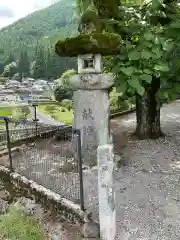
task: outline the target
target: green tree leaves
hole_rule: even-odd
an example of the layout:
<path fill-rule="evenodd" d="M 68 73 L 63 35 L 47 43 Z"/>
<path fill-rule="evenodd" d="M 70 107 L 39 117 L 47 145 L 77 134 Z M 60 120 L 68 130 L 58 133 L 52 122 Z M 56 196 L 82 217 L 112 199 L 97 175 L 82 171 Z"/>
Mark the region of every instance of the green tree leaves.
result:
<path fill-rule="evenodd" d="M 151 31 L 146 31 L 143 36 L 146 41 L 152 41 L 154 37 Z"/>
<path fill-rule="evenodd" d="M 122 96 L 126 91 L 128 87 L 128 83 L 122 78 L 120 82 L 117 87 L 117 91 L 120 95 L 118 96 Z"/>
<path fill-rule="evenodd" d="M 37 79 L 43 77 L 44 77 L 46 71 L 45 58 L 44 53 L 43 49 L 44 50 L 41 46 L 37 46 L 36 50 L 35 61 L 34 67 L 32 75 L 33 78 Z"/>
<path fill-rule="evenodd" d="M 62 74 L 60 79 L 61 79 L 63 84 L 65 85 L 69 85 L 69 82 L 68 82 L 71 76 L 75 75 L 76 73 L 77 72 L 73 69 L 69 69 Z"/>
<path fill-rule="evenodd" d="M 52 61 L 46 66 L 46 70 L 41 77 L 53 79 L 57 79 L 67 68 L 76 68 L 76 60 L 72 59 L 62 58 L 54 54 L 54 45 L 57 40 L 62 39 L 71 35 L 77 33 L 78 22 L 75 18 L 75 11 L 76 11 L 73 0 L 61 0 L 61 2 L 58 2 L 46 8 L 35 13 L 31 14 L 24 18 L 19 20 L 15 23 L 0 30 L 0 61 L 5 66 L 15 61 L 19 60 L 19 56 L 22 49 L 21 45 L 26 47 L 24 49 L 27 54 L 31 64 L 35 59 L 37 43 L 38 41 L 38 45 L 42 46 L 44 50 L 44 57 L 47 58 L 48 51 L 50 52 L 50 56 Z"/>
<path fill-rule="evenodd" d="M 152 76 L 147 74 L 142 74 L 140 77 L 142 80 L 150 84 L 152 80 Z"/>
<path fill-rule="evenodd" d="M 124 67 L 120 68 L 120 71 L 126 75 L 129 76 L 131 76 L 135 69 L 133 68 L 135 67 L 130 67 L 132 66 L 128 67 Z"/>
<path fill-rule="evenodd" d="M 19 74 L 20 79 L 21 81 L 23 77 L 29 77 L 30 75 L 30 64 L 27 53 L 26 51 L 22 50 L 20 54 L 20 56 L 18 61 L 17 70 L 18 75 Z"/>
<path fill-rule="evenodd" d="M 141 53 L 141 58 L 147 60 L 151 58 L 152 57 L 152 53 L 149 51 L 145 49 L 143 49 Z"/>
<path fill-rule="evenodd" d="M 71 100 L 72 98 L 73 92 L 72 88 L 68 87 L 69 86 L 65 86 L 61 85 L 63 86 L 59 86 L 55 89 L 55 93 L 54 91 L 56 101 L 57 101 L 61 102 L 62 100 L 67 99 Z"/>
<path fill-rule="evenodd" d="M 141 55 L 139 51 L 135 50 L 131 51 L 128 53 L 128 56 L 129 60 L 136 60 L 140 59 Z"/>
<path fill-rule="evenodd" d="M 159 72 L 169 72 L 170 68 L 169 70 L 169 67 L 168 63 L 166 63 L 161 61 L 160 63 L 155 65 L 154 67 L 154 71 L 155 70 Z"/>
<path fill-rule="evenodd" d="M 133 78 L 127 80 L 128 84 L 133 88 L 134 88 L 137 93 L 142 96 L 144 94 L 145 90 L 144 88 L 140 83 L 139 79 L 137 77 L 133 77 Z"/>
<path fill-rule="evenodd" d="M 7 77 L 12 78 L 15 73 L 16 75 L 17 71 L 17 62 L 13 62 L 9 64 L 4 67 L 4 72 L 2 74 L 3 77 Z"/>
<path fill-rule="evenodd" d="M 137 7 L 130 11 L 127 7 L 123 13 L 123 9 L 121 9 L 123 18 L 121 21 L 121 26 L 124 20 L 124 25 L 127 29 L 120 28 L 117 32 L 122 36 L 124 36 L 124 44 L 122 47 L 122 51 L 119 57 L 114 58 L 111 62 L 112 70 L 116 78 L 116 84 L 117 90 L 126 95 L 137 93 L 137 94 L 141 95 L 151 87 L 152 79 L 156 78 L 160 79 L 161 86 L 160 90 L 162 94 L 158 99 L 173 99 L 175 90 L 174 84 L 171 84 L 174 78 L 174 74 L 180 73 L 180 64 L 178 69 L 178 60 L 173 64 L 168 55 L 172 50 L 174 45 L 177 41 L 169 37 L 168 27 L 163 25 L 158 24 L 159 19 L 158 14 L 159 13 L 157 9 L 163 4 L 170 4 L 163 1 L 157 0 L 153 1 L 159 4 L 152 6 L 152 1 L 148 1 L 141 9 Z M 178 15 L 173 17 L 176 24 L 168 24 L 169 28 L 173 31 L 176 27 L 180 26 L 178 22 L 180 20 L 180 16 Z M 160 8 L 161 13 L 169 11 L 169 8 Z M 170 70 L 170 66 L 176 66 L 176 70 Z M 166 18 L 166 14 L 162 15 L 165 20 Z M 163 23 L 167 24 L 166 19 Z M 176 38 L 177 34 L 172 36 Z M 178 38 L 180 42 L 180 33 Z M 165 89 L 165 85 L 169 90 Z M 174 2 L 173 8 L 176 3 Z M 162 18 L 160 23 L 162 23 Z M 136 29 L 134 26 L 135 23 Z"/>

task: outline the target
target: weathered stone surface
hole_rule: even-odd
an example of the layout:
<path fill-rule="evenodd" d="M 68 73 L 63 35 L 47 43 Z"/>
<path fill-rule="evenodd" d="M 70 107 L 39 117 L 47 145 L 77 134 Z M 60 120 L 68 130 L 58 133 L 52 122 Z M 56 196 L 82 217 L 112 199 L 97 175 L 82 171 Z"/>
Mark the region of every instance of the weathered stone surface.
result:
<path fill-rule="evenodd" d="M 75 89 L 93 90 L 106 89 L 110 88 L 113 84 L 114 82 L 113 75 L 112 73 L 104 74 L 92 74 L 89 73 L 85 74 L 79 74 L 71 76 L 71 77 L 68 82 L 75 87 Z"/>
<path fill-rule="evenodd" d="M 84 55 L 79 55 L 78 58 L 78 73 L 102 73 L 103 71 L 102 56 L 99 54 L 94 54 L 96 55 L 90 54 L 86 54 Z M 91 63 L 93 63 L 89 66 L 86 66 L 86 68 L 84 68 L 85 61 L 88 61 L 88 62 L 85 63 L 88 63 L 89 62 L 90 58 L 92 60 Z"/>
<path fill-rule="evenodd" d="M 81 130 L 82 154 L 84 161 L 92 166 L 96 164 L 97 160 L 97 146 L 109 143 L 109 122 L 110 106 L 108 93 L 108 89 L 113 85 L 114 81 L 112 74 L 94 74 L 86 73 L 84 74 L 75 75 L 70 78 L 69 82 L 76 90 L 73 95 L 74 115 L 73 128 Z M 96 65 L 100 66 L 101 56 L 100 58 L 96 59 L 97 61 L 94 66 L 96 69 Z"/>
<path fill-rule="evenodd" d="M 108 130 L 109 118 L 109 101 L 108 94 L 106 90 L 97 90 L 89 91 L 83 90 L 79 90 L 74 92 L 73 102 L 74 104 L 74 120 L 73 124 L 75 129 L 81 129 L 82 153 L 83 158 L 86 163 L 92 163 L 92 162 L 96 163 L 96 153 L 98 145 L 106 144 L 109 140 Z"/>
<path fill-rule="evenodd" d="M 103 145 L 98 147 L 97 151 L 98 161 L 98 186 L 99 192 L 98 190 L 99 196 L 99 213 L 100 227 L 100 231 L 102 239 L 110 240 L 114 240 L 115 239 L 116 231 L 116 219 L 115 198 L 115 181 L 114 162 L 113 145 Z"/>
<path fill-rule="evenodd" d="M 11 172 L 7 167 L 1 166 L 0 167 L 0 171 L 1 175 L 9 176 L 11 180 L 11 182 L 15 188 L 23 190 L 23 192 L 26 196 L 31 198 L 33 197 L 39 200 L 41 203 L 46 205 L 48 203 L 51 209 L 52 208 L 56 207 L 59 215 L 60 212 L 62 217 L 64 213 L 66 217 L 68 214 L 68 218 L 73 222 L 75 221 L 79 222 L 83 222 L 82 221 L 84 214 L 79 205 L 75 203 L 70 200 L 64 198 L 59 194 L 54 192 L 47 188 L 40 185 L 32 180 L 30 180 L 20 174 L 15 172 Z M 30 210 L 28 214 L 31 215 L 31 210 L 33 211 L 35 204 L 34 206 L 34 201 L 30 200 L 30 204 L 28 209 Z M 57 208 L 57 205 L 60 206 Z M 57 204 L 59 203 L 61 204 L 59 205 Z"/>

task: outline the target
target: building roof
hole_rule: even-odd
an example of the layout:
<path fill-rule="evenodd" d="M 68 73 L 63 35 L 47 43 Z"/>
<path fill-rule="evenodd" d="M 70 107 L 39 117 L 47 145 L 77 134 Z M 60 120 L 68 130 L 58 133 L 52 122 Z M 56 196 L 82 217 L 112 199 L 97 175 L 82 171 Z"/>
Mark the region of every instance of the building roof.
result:
<path fill-rule="evenodd" d="M 38 81 L 37 79 L 35 83 L 38 84 L 43 84 L 47 85 L 49 83 L 45 80 L 38 79 Z"/>
<path fill-rule="evenodd" d="M 19 84 L 21 83 L 16 80 L 8 80 L 7 85 L 11 85 L 9 84 L 14 85 L 21 85 Z"/>
<path fill-rule="evenodd" d="M 18 93 L 20 92 L 23 93 L 21 92 L 28 93 L 26 92 L 30 93 L 31 91 L 29 88 L 22 86 L 18 88 L 13 91 Z"/>
<path fill-rule="evenodd" d="M 1 95 L 6 94 L 14 94 L 15 92 L 11 89 L 3 89 L 5 90 L 1 90 L 0 93 Z"/>
<path fill-rule="evenodd" d="M 25 80 L 21 83 L 24 85 L 32 85 L 32 82 L 27 80 Z"/>
<path fill-rule="evenodd" d="M 24 78 L 24 80 L 29 81 L 35 81 L 35 79 L 33 78 Z"/>

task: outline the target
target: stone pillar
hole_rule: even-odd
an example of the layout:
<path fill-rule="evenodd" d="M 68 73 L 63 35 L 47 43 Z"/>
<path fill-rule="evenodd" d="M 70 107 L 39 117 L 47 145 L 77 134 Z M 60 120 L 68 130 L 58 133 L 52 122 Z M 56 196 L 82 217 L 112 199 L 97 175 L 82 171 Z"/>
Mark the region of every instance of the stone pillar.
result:
<path fill-rule="evenodd" d="M 98 162 L 98 181 L 99 203 L 99 213 L 100 231 L 100 235 L 102 240 L 115 240 L 116 230 L 116 220 L 115 199 L 114 178 L 114 162 L 113 145 L 102 145 L 104 146 L 99 146 L 97 150 Z"/>
<path fill-rule="evenodd" d="M 73 128 L 77 129 L 81 129 L 82 154 L 84 163 L 91 166 L 97 164 L 97 147 L 100 145 L 109 144 L 109 113 L 110 105 L 109 101 L 108 90 L 114 83 L 113 76 L 111 73 L 107 74 L 95 73 L 83 73 L 72 76 L 69 81 L 71 85 L 75 86 L 76 91 L 74 91 L 73 99 L 74 111 L 74 115 Z"/>

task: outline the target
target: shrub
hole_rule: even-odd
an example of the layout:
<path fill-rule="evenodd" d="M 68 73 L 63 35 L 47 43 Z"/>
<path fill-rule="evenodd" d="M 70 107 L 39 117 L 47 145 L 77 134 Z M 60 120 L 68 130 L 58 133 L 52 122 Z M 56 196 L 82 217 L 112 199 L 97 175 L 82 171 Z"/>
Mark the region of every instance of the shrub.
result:
<path fill-rule="evenodd" d="M 29 107 L 25 106 L 21 107 L 18 107 L 14 109 L 13 108 L 12 114 L 12 118 L 15 120 L 26 119 L 27 117 L 30 113 Z"/>
<path fill-rule="evenodd" d="M 52 113 L 56 111 L 57 109 L 58 108 L 54 105 L 48 105 L 45 107 L 45 111 L 49 112 L 47 113 Z"/>
<path fill-rule="evenodd" d="M 65 107 L 69 112 L 72 108 L 73 104 L 71 100 L 70 100 L 64 99 L 66 100 L 61 101 L 61 106 Z"/>
<path fill-rule="evenodd" d="M 113 88 L 111 92 L 110 93 L 110 103 L 111 113 L 113 113 L 127 110 L 131 108 L 133 103 L 135 102 L 135 99 L 131 98 L 127 100 L 123 100 L 119 97 L 121 97 L 119 93 L 117 91 L 116 93 L 116 88 Z"/>
<path fill-rule="evenodd" d="M 61 108 L 61 112 L 66 112 L 67 109 L 63 107 Z"/>
<path fill-rule="evenodd" d="M 62 86 L 58 86 L 55 90 L 54 94 L 55 96 L 55 100 L 60 102 L 65 99 L 67 99 L 71 100 L 73 95 L 73 89 L 70 87 L 65 86 L 61 85 Z"/>

